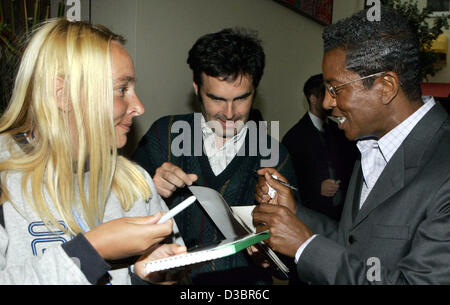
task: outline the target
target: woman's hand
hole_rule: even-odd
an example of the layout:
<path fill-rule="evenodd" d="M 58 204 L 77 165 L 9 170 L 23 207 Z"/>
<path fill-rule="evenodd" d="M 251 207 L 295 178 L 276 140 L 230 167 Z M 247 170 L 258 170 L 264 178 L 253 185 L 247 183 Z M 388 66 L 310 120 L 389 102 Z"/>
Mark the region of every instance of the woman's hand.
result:
<path fill-rule="evenodd" d="M 153 247 L 145 254 L 140 257 L 134 266 L 134 272 L 142 279 L 156 284 L 169 285 L 174 284 L 179 281 L 182 277 L 186 275 L 183 269 L 178 268 L 175 270 L 167 270 L 146 274 L 145 269 L 145 264 L 150 261 L 164 258 L 172 256 L 186 253 L 187 251 L 186 247 L 175 244 L 165 244 L 161 245 L 157 245 Z"/>
<path fill-rule="evenodd" d="M 108 260 L 115 260 L 144 254 L 153 246 L 166 238 L 172 231 L 173 222 L 170 220 L 162 224 L 157 224 L 163 213 L 158 213 L 154 215 L 146 217 L 126 217 L 113 220 L 100 225 L 85 234 L 86 238 L 96 250 L 103 259 Z"/>

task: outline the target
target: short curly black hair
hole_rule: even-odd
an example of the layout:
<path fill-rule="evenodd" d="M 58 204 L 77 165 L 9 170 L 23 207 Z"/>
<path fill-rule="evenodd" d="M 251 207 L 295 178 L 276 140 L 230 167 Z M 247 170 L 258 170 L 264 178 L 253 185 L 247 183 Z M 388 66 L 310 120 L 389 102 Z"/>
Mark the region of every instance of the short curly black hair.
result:
<path fill-rule="evenodd" d="M 250 74 L 255 89 L 257 88 L 264 72 L 265 62 L 265 56 L 261 42 L 257 37 L 255 32 L 241 28 L 228 28 L 218 32 L 205 35 L 198 39 L 189 52 L 187 62 L 192 70 L 194 75 L 194 82 L 200 87 L 202 83 L 201 75 L 204 73 L 209 76 L 216 77 L 222 77 L 226 80 L 233 80 L 242 75 Z"/>
<path fill-rule="evenodd" d="M 358 73 L 361 77 L 370 75 L 375 73 L 391 71 L 396 73 L 399 77 L 402 89 L 410 100 L 414 101 L 421 98 L 421 67 L 419 53 L 419 41 L 416 33 L 405 18 L 389 6 L 381 6 L 381 21 L 369 21 L 367 17 L 367 10 L 361 11 L 326 28 L 323 33 L 324 51 L 340 48 L 346 51 L 347 70 Z M 363 81 L 366 88 L 370 88 L 373 83 L 374 79 L 370 78 Z"/>

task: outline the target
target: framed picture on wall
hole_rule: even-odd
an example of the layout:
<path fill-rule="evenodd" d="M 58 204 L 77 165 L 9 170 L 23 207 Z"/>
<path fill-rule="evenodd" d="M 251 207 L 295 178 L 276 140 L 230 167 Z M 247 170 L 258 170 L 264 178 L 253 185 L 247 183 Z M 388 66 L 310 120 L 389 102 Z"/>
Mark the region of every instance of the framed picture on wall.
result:
<path fill-rule="evenodd" d="M 299 13 L 316 21 L 323 25 L 328 25 L 332 24 L 333 8 L 333 0 L 273 0 Z"/>

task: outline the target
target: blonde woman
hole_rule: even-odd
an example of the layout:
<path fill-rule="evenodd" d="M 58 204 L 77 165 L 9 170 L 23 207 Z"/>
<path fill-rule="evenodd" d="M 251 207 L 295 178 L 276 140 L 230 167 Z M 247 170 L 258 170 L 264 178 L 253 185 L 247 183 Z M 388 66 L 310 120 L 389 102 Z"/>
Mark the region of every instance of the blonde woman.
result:
<path fill-rule="evenodd" d="M 123 40 L 104 27 L 58 19 L 44 24 L 34 33 L 25 50 L 16 79 L 13 95 L 9 106 L 0 120 L 0 146 L 1 206 L 4 216 L 4 225 L 0 227 L 0 284 L 130 284 L 136 278 L 133 271 L 143 280 L 155 280 L 160 277 L 156 274 L 145 275 L 143 271 L 146 260 L 182 253 L 186 251 L 185 247 L 174 244 L 159 245 L 166 237 L 175 242 L 176 225 L 171 221 L 159 225 L 155 224 L 168 208 L 156 191 L 152 179 L 144 170 L 117 154 L 117 149 L 125 145 L 133 118 L 142 114 L 145 110 L 135 92 L 135 73 L 132 60 L 122 45 Z M 139 256 L 136 265 L 122 259 Z"/>

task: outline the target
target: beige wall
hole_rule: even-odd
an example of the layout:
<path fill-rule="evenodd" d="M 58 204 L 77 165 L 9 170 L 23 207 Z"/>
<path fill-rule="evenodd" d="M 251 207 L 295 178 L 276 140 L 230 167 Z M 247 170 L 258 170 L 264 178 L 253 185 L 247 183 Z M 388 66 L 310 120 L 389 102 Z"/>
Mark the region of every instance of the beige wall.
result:
<path fill-rule="evenodd" d="M 193 96 L 192 83 L 192 75 L 186 63 L 188 50 L 201 35 L 227 27 L 240 26 L 256 30 L 263 41 L 267 59 L 265 74 L 260 85 L 255 106 L 262 111 L 265 121 L 280 121 L 280 138 L 306 111 L 306 103 L 302 93 L 302 86 L 310 75 L 321 72 L 322 47 L 321 34 L 323 26 L 271 0 L 168 0 L 92 0 L 92 22 L 103 24 L 124 35 L 128 40 L 127 47 L 135 62 L 138 81 L 137 90 L 146 108 L 146 113 L 136 121 L 130 144 L 132 149 L 135 143 L 159 117 L 170 114 L 178 114 L 191 112 L 198 107 Z M 335 0 L 334 20 L 339 19 L 350 15 L 362 7 L 363 0 Z"/>
<path fill-rule="evenodd" d="M 356 12 L 363 9 L 364 7 L 365 0 L 335 0 L 334 2 L 333 17 L 333 23 L 341 19 L 348 17 L 352 15 Z"/>

